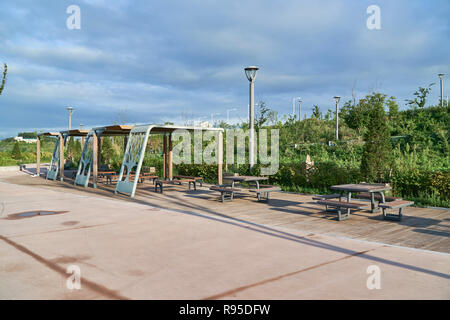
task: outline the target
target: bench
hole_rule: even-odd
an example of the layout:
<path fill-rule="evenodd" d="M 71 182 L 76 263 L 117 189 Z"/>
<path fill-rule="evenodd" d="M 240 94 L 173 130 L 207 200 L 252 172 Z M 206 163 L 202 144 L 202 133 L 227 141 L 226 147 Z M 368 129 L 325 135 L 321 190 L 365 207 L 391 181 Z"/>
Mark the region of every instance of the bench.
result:
<path fill-rule="evenodd" d="M 258 189 L 251 189 L 248 191 L 256 193 L 258 201 L 264 201 L 268 202 L 269 200 L 269 196 L 270 192 L 276 192 L 281 191 L 281 188 L 277 186 L 267 185 L 260 185 L 260 188 Z"/>
<path fill-rule="evenodd" d="M 155 192 L 158 192 L 158 187 L 160 188 L 160 192 L 162 195 L 163 191 L 163 185 L 168 184 L 168 185 L 171 184 L 171 185 L 180 184 L 184 182 L 186 183 L 187 182 L 189 186 L 189 191 L 191 188 L 191 182 L 193 185 L 195 191 L 196 189 L 196 181 L 193 179 L 179 179 L 177 180 L 155 180 Z"/>
<path fill-rule="evenodd" d="M 353 197 L 356 197 L 354 198 L 367 199 L 371 199 L 371 193 L 361 192 L 363 193 L 359 193 Z M 385 196 L 385 201 L 392 201 L 401 200 L 402 198 L 397 197 Z M 378 193 L 372 193 L 373 197 L 374 195 L 374 200 L 381 201 L 382 199 L 381 195 Z"/>
<path fill-rule="evenodd" d="M 365 209 L 369 207 L 367 204 L 363 204 L 354 202 L 349 202 L 330 200 L 320 200 L 316 202 L 319 204 L 325 205 L 325 211 L 329 212 L 328 207 L 332 207 L 337 209 L 338 216 L 338 220 L 340 221 L 348 219 L 350 216 L 350 210 L 353 209 Z M 341 207 L 346 209 L 346 213 L 344 215 L 341 211 Z"/>
<path fill-rule="evenodd" d="M 233 199 L 234 194 L 236 191 L 240 191 L 241 189 L 236 188 L 232 188 L 231 185 L 216 185 L 210 187 L 210 190 L 217 191 L 221 193 L 221 198 L 222 202 L 228 201 L 232 201 Z"/>
<path fill-rule="evenodd" d="M 200 184 L 201 188 L 202 186 L 203 178 L 201 177 L 187 176 L 181 175 L 177 175 L 173 177 L 175 178 L 173 179 L 193 179 Z"/>
<path fill-rule="evenodd" d="M 395 200 L 397 201 L 393 201 L 384 203 L 380 203 L 379 206 L 383 211 L 383 218 L 387 220 L 401 221 L 403 208 L 411 205 L 415 203 L 411 201 L 401 200 Z M 386 213 L 386 209 L 396 209 L 398 208 L 399 209 L 398 214 Z"/>
<path fill-rule="evenodd" d="M 341 197 L 344 197 L 344 195 L 338 194 L 329 194 L 327 195 L 317 195 L 312 197 L 313 200 L 325 200 L 330 199 L 339 198 L 339 202 L 341 199 Z"/>

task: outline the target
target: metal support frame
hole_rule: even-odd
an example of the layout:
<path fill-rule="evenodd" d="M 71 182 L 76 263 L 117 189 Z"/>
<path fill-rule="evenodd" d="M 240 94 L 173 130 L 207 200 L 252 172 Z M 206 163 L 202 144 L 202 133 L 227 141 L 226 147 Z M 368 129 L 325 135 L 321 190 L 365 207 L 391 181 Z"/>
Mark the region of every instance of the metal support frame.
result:
<path fill-rule="evenodd" d="M 156 128 L 161 129 L 161 125 L 137 125 L 131 129 L 127 140 L 127 144 L 122 163 L 117 184 L 116 185 L 115 193 L 124 193 L 134 197 L 142 165 L 144 158 L 148 140 L 151 130 L 156 127 Z M 167 134 L 170 130 L 164 133 L 163 144 L 163 175 L 165 179 L 168 175 L 169 180 L 173 178 L 173 164 L 172 137 L 171 133 L 169 136 L 169 140 L 167 143 Z M 218 151 L 218 160 L 219 166 L 218 171 L 220 175 L 219 178 L 220 182 L 222 178 L 221 173 L 223 158 L 223 151 Z M 130 175 L 133 170 L 135 172 L 133 181 L 130 181 Z M 222 139 L 219 139 L 219 148 L 222 149 Z M 169 127 L 168 129 L 176 130 L 179 127 Z M 182 127 L 178 129 L 194 129 Z M 221 130 L 218 137 L 222 137 Z M 166 159 L 169 162 L 166 166 Z M 94 156 L 94 165 L 95 163 L 95 154 Z"/>
<path fill-rule="evenodd" d="M 59 172 L 60 177 L 61 181 L 63 178 L 63 174 L 61 176 L 61 172 L 63 173 L 64 167 L 64 147 L 66 140 L 67 136 L 65 137 L 61 134 L 59 134 L 56 139 L 55 147 L 54 148 L 51 161 L 49 170 L 47 171 L 46 180 L 50 179 L 52 180 L 56 180 Z M 61 166 L 61 162 L 62 164 L 62 169 Z M 62 141 L 62 145 L 61 147 L 61 143 Z"/>
<path fill-rule="evenodd" d="M 93 138 L 95 132 L 91 131 L 86 138 L 83 149 L 75 180 L 74 185 L 80 185 L 86 187 L 88 186 L 89 181 L 92 168 L 93 158 Z"/>
<path fill-rule="evenodd" d="M 154 125 L 144 125 L 140 126 L 136 126 L 130 131 L 127 143 L 126 151 L 123 159 L 115 192 L 117 194 L 118 192 L 130 194 L 130 197 L 134 197 L 135 192 L 138 181 L 141 168 L 143 162 L 149 134 Z M 134 168 L 136 168 L 133 181 L 130 181 L 130 175 Z M 124 172 L 126 169 L 125 178 L 124 176 Z"/>

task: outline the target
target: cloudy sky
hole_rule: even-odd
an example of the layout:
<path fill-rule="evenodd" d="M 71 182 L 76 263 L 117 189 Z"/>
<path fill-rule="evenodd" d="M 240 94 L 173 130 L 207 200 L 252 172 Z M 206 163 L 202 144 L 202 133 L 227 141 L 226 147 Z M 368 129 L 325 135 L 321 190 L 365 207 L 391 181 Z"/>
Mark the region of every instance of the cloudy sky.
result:
<path fill-rule="evenodd" d="M 183 124 L 187 120 L 209 120 L 214 112 L 214 119 L 226 119 L 226 110 L 237 109 L 229 112 L 232 121 L 247 118 L 248 82 L 242 69 L 250 64 L 260 66 L 255 85 L 255 99 L 264 101 L 281 115 L 291 113 L 292 99 L 299 96 L 303 99 L 302 110 L 309 117 L 313 103 L 317 104 L 324 113 L 333 106 L 333 95 L 340 95 L 345 100 L 351 99 L 352 88 L 359 99 L 372 90 L 396 96 L 402 106 L 418 87 L 436 82 L 429 102 L 437 103 L 439 96 L 439 73 L 450 74 L 450 55 L 449 32 L 450 2 L 446 0 L 421 1 L 341 0 L 304 1 L 300 0 L 221 0 L 165 0 L 143 1 L 121 0 L 17 0 L 11 1 L 1 0 L 0 5 L 0 63 L 7 62 L 9 71 L 5 89 L 0 98 L 0 137 L 15 136 L 18 131 L 63 129 L 67 127 L 67 105 L 74 106 L 72 128 L 83 124 L 85 128 L 123 121 L 130 123 L 161 123 L 167 121 Z M 367 29 L 367 7 L 374 4 L 381 8 L 381 30 Z M 70 5 L 78 5 L 81 11 L 81 29 L 68 30 L 66 21 L 70 15 L 66 11 Z"/>

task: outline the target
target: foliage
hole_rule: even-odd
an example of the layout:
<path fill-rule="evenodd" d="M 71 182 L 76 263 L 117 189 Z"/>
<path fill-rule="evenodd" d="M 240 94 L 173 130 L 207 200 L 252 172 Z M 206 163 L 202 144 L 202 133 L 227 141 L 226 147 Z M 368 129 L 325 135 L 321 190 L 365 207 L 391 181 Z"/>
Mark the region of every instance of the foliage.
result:
<path fill-rule="evenodd" d="M 2 80 L 0 86 L 0 95 L 1 95 L 3 90 L 5 86 L 6 79 L 7 73 L 7 65 L 8 64 L 4 63 L 4 68 Z"/>
<path fill-rule="evenodd" d="M 387 180 L 386 174 L 389 170 L 391 166 L 392 150 L 390 139 L 390 134 L 384 109 L 384 104 L 386 96 L 378 93 L 366 96 L 366 99 L 360 101 L 360 105 L 367 111 L 367 131 L 364 137 L 365 142 L 361 162 L 361 172 L 365 178 L 366 181 L 373 182 L 373 181 L 382 182 Z"/>
<path fill-rule="evenodd" d="M 11 152 L 11 157 L 14 159 L 18 160 L 22 158 L 22 155 L 20 149 L 19 143 L 16 140 L 16 143 L 15 143 L 13 148 Z"/>

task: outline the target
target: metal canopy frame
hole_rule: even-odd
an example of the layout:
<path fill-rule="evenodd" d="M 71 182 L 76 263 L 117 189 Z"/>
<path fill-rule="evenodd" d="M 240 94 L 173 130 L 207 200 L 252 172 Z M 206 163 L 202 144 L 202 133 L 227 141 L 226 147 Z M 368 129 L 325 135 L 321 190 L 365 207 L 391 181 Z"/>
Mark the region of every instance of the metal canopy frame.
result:
<path fill-rule="evenodd" d="M 222 181 L 223 145 L 223 128 L 210 128 L 164 125 L 147 124 L 145 125 L 137 125 L 130 131 L 118 181 L 116 185 L 115 193 L 124 193 L 134 197 L 146 149 L 149 136 L 152 133 L 164 133 L 163 149 L 164 151 L 164 165 L 165 167 L 166 151 L 166 134 L 169 134 L 169 179 L 172 179 L 172 169 L 173 165 L 172 158 L 172 133 L 176 130 L 183 130 L 194 131 L 198 130 L 203 131 L 215 131 L 219 133 L 218 142 L 218 175 L 219 185 Z M 130 182 L 130 175 L 134 168 L 135 170 L 134 179 Z"/>
<path fill-rule="evenodd" d="M 84 147 L 74 183 L 76 185 L 87 187 L 88 185 L 91 174 L 93 175 L 93 187 L 96 188 L 98 179 L 98 166 L 101 160 L 101 136 L 118 136 L 122 135 L 126 138 L 133 127 L 129 125 L 110 125 L 112 126 L 95 127 L 88 133 Z"/>

